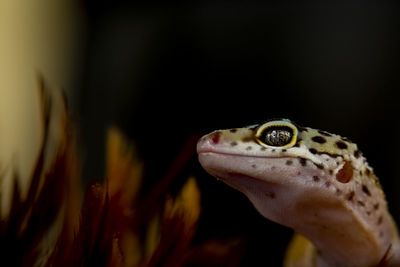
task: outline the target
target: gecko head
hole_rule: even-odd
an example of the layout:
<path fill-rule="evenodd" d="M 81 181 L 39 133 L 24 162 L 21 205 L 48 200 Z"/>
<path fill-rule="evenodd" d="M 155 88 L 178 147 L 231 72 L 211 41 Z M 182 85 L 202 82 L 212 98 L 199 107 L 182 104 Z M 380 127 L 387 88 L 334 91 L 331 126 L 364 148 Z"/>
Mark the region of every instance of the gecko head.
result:
<path fill-rule="evenodd" d="M 300 126 L 288 120 L 279 119 L 248 127 L 214 131 L 199 140 L 197 148 L 201 165 L 212 175 L 245 194 L 263 216 L 273 221 L 292 228 L 307 237 L 323 254 L 324 260 L 342 266 L 354 261 L 354 266 L 368 266 L 372 264 L 360 264 L 359 258 L 354 259 L 354 254 L 372 256 L 364 262 L 377 262 L 387 247 L 370 241 L 378 235 L 383 244 L 391 243 L 392 237 L 397 235 L 391 226 L 391 217 L 387 216 L 385 199 L 377 179 L 354 143 L 343 137 L 323 131 Z M 342 259 L 341 265 L 336 262 L 337 258 Z"/>
<path fill-rule="evenodd" d="M 328 202 L 337 200 L 337 194 L 345 194 L 358 177 L 357 173 L 366 169 L 370 171 L 356 145 L 345 138 L 327 132 L 299 126 L 291 121 L 284 119 L 271 120 L 261 124 L 247 127 L 215 131 L 201 138 L 198 143 L 197 148 L 200 163 L 207 172 L 245 194 L 263 215 L 282 224 L 289 225 L 282 220 L 283 216 L 282 212 L 289 212 L 305 199 L 309 201 L 320 201 L 324 199 Z M 272 202 L 279 201 L 279 206 L 265 202 L 266 198 Z"/>

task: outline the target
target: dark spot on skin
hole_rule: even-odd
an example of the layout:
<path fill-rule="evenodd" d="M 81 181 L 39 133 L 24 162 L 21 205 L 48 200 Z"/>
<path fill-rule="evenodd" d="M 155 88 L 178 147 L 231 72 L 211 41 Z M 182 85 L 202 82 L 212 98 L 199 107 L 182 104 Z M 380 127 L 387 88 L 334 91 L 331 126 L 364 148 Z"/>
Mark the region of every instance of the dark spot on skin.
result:
<path fill-rule="evenodd" d="M 252 168 L 256 168 L 258 166 L 256 164 L 252 164 L 251 166 Z"/>
<path fill-rule="evenodd" d="M 277 150 L 273 149 L 272 148 L 272 152 L 275 152 Z"/>
<path fill-rule="evenodd" d="M 231 146 L 235 146 L 239 144 L 235 141 L 234 141 L 230 143 Z"/>
<path fill-rule="evenodd" d="M 299 126 L 297 126 L 299 132 L 306 132 L 309 130 L 307 128 Z"/>
<path fill-rule="evenodd" d="M 328 181 L 327 182 L 326 180 L 325 185 L 327 188 L 329 187 L 331 183 Z"/>
<path fill-rule="evenodd" d="M 342 193 L 340 189 L 336 188 L 336 195 L 338 195 L 338 196 L 342 194 L 340 193 Z"/>
<path fill-rule="evenodd" d="M 320 135 L 329 136 L 327 137 L 332 136 L 331 134 L 325 131 L 319 130 L 318 129 L 318 133 L 322 134 Z"/>
<path fill-rule="evenodd" d="M 362 171 L 360 169 L 359 173 L 360 177 L 362 175 Z"/>
<path fill-rule="evenodd" d="M 300 142 L 303 140 L 301 138 L 297 138 L 296 145 L 295 143 L 294 147 L 300 147 Z"/>
<path fill-rule="evenodd" d="M 299 158 L 299 161 L 302 166 L 306 166 L 307 160 L 304 158 Z"/>
<path fill-rule="evenodd" d="M 318 164 L 314 163 L 317 168 L 320 169 L 324 169 L 324 166 L 322 164 Z"/>
<path fill-rule="evenodd" d="M 374 210 L 378 210 L 379 208 L 379 203 L 377 203 L 373 205 Z"/>
<path fill-rule="evenodd" d="M 341 140 L 347 142 L 351 142 L 351 140 L 346 137 L 341 137 Z"/>
<path fill-rule="evenodd" d="M 291 160 L 287 160 L 286 163 L 286 165 L 292 165 L 293 161 Z"/>
<path fill-rule="evenodd" d="M 252 148 L 253 147 L 250 146 L 246 147 L 246 150 L 252 150 Z"/>
<path fill-rule="evenodd" d="M 324 137 L 320 136 L 314 136 L 313 138 L 312 136 L 312 141 L 316 142 L 317 143 L 322 144 L 326 142 L 326 139 Z"/>
<path fill-rule="evenodd" d="M 347 147 L 347 144 L 342 141 L 338 141 L 334 144 L 340 149 L 347 149 L 348 145 Z"/>
<path fill-rule="evenodd" d="M 329 170 L 329 174 L 332 175 L 333 175 L 333 170 Z"/>
<path fill-rule="evenodd" d="M 353 175 L 353 168 L 350 162 L 348 161 L 346 161 L 342 168 L 337 172 L 336 176 L 336 180 L 342 183 L 347 183 L 352 179 Z"/>
<path fill-rule="evenodd" d="M 362 190 L 366 195 L 371 196 L 371 194 L 367 186 L 363 185 L 362 186 Z"/>
<path fill-rule="evenodd" d="M 261 147 L 260 149 L 261 151 L 265 151 L 266 149 L 266 147 Z"/>
<path fill-rule="evenodd" d="M 354 154 L 354 157 L 358 159 L 360 156 L 361 152 L 359 150 L 355 150 L 353 154 Z"/>
<path fill-rule="evenodd" d="M 274 192 L 265 192 L 265 194 L 264 192 L 265 196 L 270 197 L 268 198 L 274 199 L 276 196 Z"/>
<path fill-rule="evenodd" d="M 276 168 L 277 167 L 273 166 L 272 165 L 271 170 L 275 170 Z"/>
<path fill-rule="evenodd" d="M 298 170 L 297 175 L 301 175 L 301 172 L 299 171 Z"/>
<path fill-rule="evenodd" d="M 230 129 L 229 131 L 232 133 L 236 133 L 237 131 L 237 129 Z"/>
<path fill-rule="evenodd" d="M 365 206 L 365 203 L 361 201 L 357 201 L 358 205 L 365 207 L 363 206 Z"/>
<path fill-rule="evenodd" d="M 212 134 L 211 140 L 214 144 L 218 144 L 220 140 L 221 132 L 219 131 L 215 132 Z"/>
<path fill-rule="evenodd" d="M 323 152 L 318 152 L 316 153 L 322 155 L 323 154 L 327 155 L 332 158 L 342 157 L 341 156 L 341 155 L 335 153 Z"/>
<path fill-rule="evenodd" d="M 382 215 L 380 215 L 378 219 L 377 224 L 380 225 L 382 223 L 383 219 Z"/>
<path fill-rule="evenodd" d="M 346 196 L 346 198 L 348 201 L 352 201 L 354 198 L 355 193 L 356 192 L 353 191 L 349 192 Z"/>
<path fill-rule="evenodd" d="M 287 150 L 286 149 L 282 149 L 282 152 L 287 152 Z"/>
<path fill-rule="evenodd" d="M 315 182 L 317 182 L 321 179 L 317 176 L 313 176 L 313 181 Z"/>
<path fill-rule="evenodd" d="M 370 211 L 366 211 L 366 213 L 369 217 L 371 214 L 371 212 Z"/>
<path fill-rule="evenodd" d="M 309 150 L 312 154 L 316 154 L 317 152 L 317 150 L 313 148 L 310 148 Z"/>
<path fill-rule="evenodd" d="M 253 141 L 253 138 L 251 137 L 246 137 L 242 138 L 243 143 L 244 142 L 248 142 Z"/>

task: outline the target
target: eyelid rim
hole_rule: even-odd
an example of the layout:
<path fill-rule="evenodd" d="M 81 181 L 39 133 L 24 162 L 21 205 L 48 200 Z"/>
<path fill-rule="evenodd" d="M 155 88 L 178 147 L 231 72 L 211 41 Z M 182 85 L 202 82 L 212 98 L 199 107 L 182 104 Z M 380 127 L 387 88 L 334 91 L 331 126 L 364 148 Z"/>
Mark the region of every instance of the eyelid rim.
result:
<path fill-rule="evenodd" d="M 255 134 L 255 138 L 258 143 L 263 146 L 269 148 L 277 149 L 282 149 L 289 148 L 295 145 L 297 141 L 298 134 L 298 130 L 296 126 L 292 123 L 288 121 L 284 120 L 273 120 L 275 121 L 270 121 L 263 124 L 258 127 Z M 293 135 L 291 141 L 287 144 L 283 146 L 270 146 L 263 142 L 259 139 L 264 131 L 268 128 L 273 126 L 273 127 L 277 127 L 281 126 L 290 128 L 293 132 Z"/>

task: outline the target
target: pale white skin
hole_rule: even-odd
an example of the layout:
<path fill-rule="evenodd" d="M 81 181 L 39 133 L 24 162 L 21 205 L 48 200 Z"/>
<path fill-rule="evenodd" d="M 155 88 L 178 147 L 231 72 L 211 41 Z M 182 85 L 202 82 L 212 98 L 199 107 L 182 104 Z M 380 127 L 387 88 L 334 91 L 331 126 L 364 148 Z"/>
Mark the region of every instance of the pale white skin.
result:
<path fill-rule="evenodd" d="M 286 120 L 279 120 L 256 126 L 227 130 L 216 131 L 200 139 L 197 148 L 201 165 L 212 175 L 245 194 L 262 215 L 271 220 L 291 228 L 308 238 L 318 250 L 317 266 L 377 266 L 383 261 L 390 266 L 400 266 L 400 245 L 396 227 L 387 209 L 385 198 L 377 179 L 359 151 L 356 145 L 337 135 L 330 134 L 309 128 L 300 128 Z M 296 142 L 285 146 L 271 146 L 258 141 L 256 136 L 261 130 L 275 124 L 294 127 Z M 314 136 L 324 140 L 323 144 L 313 141 Z M 349 171 L 343 175 L 346 166 Z M 349 178 L 343 182 L 343 177 Z"/>

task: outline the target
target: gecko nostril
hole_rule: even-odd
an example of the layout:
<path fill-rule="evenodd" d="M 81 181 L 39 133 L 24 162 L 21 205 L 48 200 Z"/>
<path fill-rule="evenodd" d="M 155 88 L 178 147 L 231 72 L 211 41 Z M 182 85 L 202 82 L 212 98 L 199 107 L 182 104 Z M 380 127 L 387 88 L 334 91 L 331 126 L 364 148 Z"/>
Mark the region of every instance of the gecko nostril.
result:
<path fill-rule="evenodd" d="M 211 139 L 211 140 L 214 144 L 218 144 L 220 140 L 221 132 L 216 132 L 214 133 L 213 133 L 210 139 Z"/>

